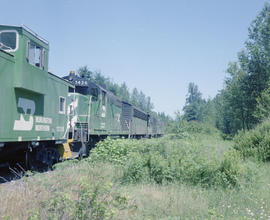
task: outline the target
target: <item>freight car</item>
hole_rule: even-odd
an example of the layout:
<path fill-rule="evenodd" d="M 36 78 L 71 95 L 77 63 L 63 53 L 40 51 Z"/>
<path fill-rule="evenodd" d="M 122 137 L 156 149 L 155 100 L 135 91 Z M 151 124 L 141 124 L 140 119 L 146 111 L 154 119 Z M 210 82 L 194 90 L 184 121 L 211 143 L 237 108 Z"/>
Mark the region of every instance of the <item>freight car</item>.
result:
<path fill-rule="evenodd" d="M 85 78 L 79 77 L 73 72 L 63 78 L 58 77 L 48 71 L 48 61 L 49 43 L 44 39 L 26 27 L 0 25 L 0 167 L 14 161 L 23 160 L 28 169 L 42 169 L 50 166 L 60 160 L 88 155 L 91 147 L 98 141 L 110 135 L 117 137 L 141 137 L 162 135 L 162 131 L 158 129 L 158 121 L 146 113 L 126 102 L 122 101 L 107 90 Z"/>

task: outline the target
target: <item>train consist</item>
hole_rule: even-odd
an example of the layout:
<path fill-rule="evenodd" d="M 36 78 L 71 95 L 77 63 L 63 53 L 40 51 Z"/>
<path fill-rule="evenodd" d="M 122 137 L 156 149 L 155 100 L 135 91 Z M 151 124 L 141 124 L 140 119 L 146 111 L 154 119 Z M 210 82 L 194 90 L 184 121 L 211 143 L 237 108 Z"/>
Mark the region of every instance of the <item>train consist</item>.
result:
<path fill-rule="evenodd" d="M 91 148 L 96 142 L 109 136 L 120 137 L 132 137 L 137 138 L 159 136 L 163 133 L 161 123 L 155 118 L 128 103 L 121 100 L 107 90 L 85 78 L 80 77 L 73 72 L 62 78 L 48 72 L 48 61 L 49 45 L 47 41 L 26 27 L 0 25 L 0 167 L 5 166 L 14 161 L 24 161 L 28 169 L 41 169 L 45 167 L 50 167 L 55 163 L 63 159 L 86 156 Z"/>

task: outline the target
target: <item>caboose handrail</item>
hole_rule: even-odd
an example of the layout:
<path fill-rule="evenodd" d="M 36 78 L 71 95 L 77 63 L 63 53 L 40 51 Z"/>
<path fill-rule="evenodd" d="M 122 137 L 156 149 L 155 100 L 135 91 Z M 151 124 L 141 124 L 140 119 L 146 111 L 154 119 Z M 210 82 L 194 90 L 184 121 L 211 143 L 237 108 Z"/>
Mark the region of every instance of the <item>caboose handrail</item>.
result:
<path fill-rule="evenodd" d="M 22 24 L 22 27 L 28 32 L 39 39 L 40 40 L 46 44 L 49 45 L 49 41 L 44 38 L 40 36 L 35 32 L 28 27 L 26 25 Z"/>

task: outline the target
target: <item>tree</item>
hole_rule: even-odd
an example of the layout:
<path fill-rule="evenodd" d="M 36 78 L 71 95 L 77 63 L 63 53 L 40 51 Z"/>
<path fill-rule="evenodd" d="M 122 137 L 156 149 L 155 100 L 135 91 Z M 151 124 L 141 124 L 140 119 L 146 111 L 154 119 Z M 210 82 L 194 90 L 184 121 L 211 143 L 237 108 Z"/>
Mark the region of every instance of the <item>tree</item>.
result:
<path fill-rule="evenodd" d="M 261 93 L 260 97 L 257 98 L 257 103 L 256 110 L 254 114 L 255 117 L 261 122 L 266 119 L 270 117 L 270 81 L 268 84 L 268 88 Z"/>
<path fill-rule="evenodd" d="M 146 99 L 147 104 L 146 108 L 146 112 L 152 112 L 154 108 L 154 104 L 151 102 L 151 98 L 148 96 Z M 160 116 L 163 116 L 160 118 L 165 118 L 165 113 L 164 113 Z"/>
<path fill-rule="evenodd" d="M 247 109 L 246 121 L 246 125 L 248 129 L 255 125 L 258 121 L 254 114 L 256 110 L 257 100 L 261 95 L 262 92 L 268 87 L 268 83 L 270 76 L 270 7 L 268 3 L 266 3 L 262 10 L 258 15 L 249 28 L 249 38 L 245 44 L 245 50 L 239 54 L 238 58 L 241 68 L 245 73 L 245 85 L 244 89 L 247 99 L 245 100 Z"/>
<path fill-rule="evenodd" d="M 223 105 L 223 112 L 225 119 L 224 121 L 228 120 L 226 128 L 226 133 L 230 133 L 234 134 L 240 129 L 249 129 L 252 125 L 250 116 L 252 115 L 250 108 L 250 102 L 251 97 L 249 95 L 249 86 L 247 80 L 247 74 L 243 70 L 239 68 L 238 64 L 234 62 L 235 63 L 230 63 L 226 73 L 229 73 L 229 77 L 225 81 L 226 88 L 223 95 L 224 100 Z"/>
<path fill-rule="evenodd" d="M 248 39 L 245 43 L 245 47 L 238 55 L 238 62 L 230 63 L 227 72 L 229 76 L 225 81 L 225 88 L 221 91 L 217 100 L 223 107 L 218 107 L 221 115 L 217 121 L 219 127 L 227 134 L 236 134 L 239 129 L 247 130 L 253 127 L 260 121 L 260 117 L 257 115 L 259 111 L 257 105 L 262 102 L 262 94 L 268 87 L 268 83 L 270 76 L 270 5 L 266 3 L 262 10 L 251 24 L 248 30 L 249 34 Z M 264 94 L 264 100 L 267 98 Z"/>
<path fill-rule="evenodd" d="M 138 88 L 134 88 L 132 91 L 131 98 L 131 104 L 135 105 L 135 106 L 139 107 L 139 100 L 138 102 L 139 97 L 139 93 L 137 89 Z"/>
<path fill-rule="evenodd" d="M 188 88 L 188 92 L 186 100 L 186 105 L 192 104 L 193 103 L 197 103 L 202 101 L 202 94 L 199 92 L 198 87 L 198 86 L 191 82 L 190 84 L 189 82 Z"/>
<path fill-rule="evenodd" d="M 189 83 L 188 90 L 188 92 L 185 105 L 183 109 L 184 113 L 184 119 L 186 119 L 188 121 L 202 121 L 203 119 L 203 110 L 205 102 L 206 101 L 202 99 L 202 94 L 199 92 L 198 87 L 198 86 L 193 83 Z"/>
<path fill-rule="evenodd" d="M 129 90 L 125 82 L 123 83 L 122 83 L 119 89 L 119 98 L 120 98 L 125 101 L 128 102 L 130 101 L 130 95 Z"/>
<path fill-rule="evenodd" d="M 109 79 L 103 75 L 102 74 L 100 71 L 95 71 L 93 79 L 93 81 L 104 88 L 107 88 L 107 86 Z"/>
<path fill-rule="evenodd" d="M 78 72 L 79 76 L 83 78 L 92 79 L 93 75 L 93 72 L 90 71 L 87 66 L 82 66 L 84 67 L 80 67 L 77 72 Z"/>

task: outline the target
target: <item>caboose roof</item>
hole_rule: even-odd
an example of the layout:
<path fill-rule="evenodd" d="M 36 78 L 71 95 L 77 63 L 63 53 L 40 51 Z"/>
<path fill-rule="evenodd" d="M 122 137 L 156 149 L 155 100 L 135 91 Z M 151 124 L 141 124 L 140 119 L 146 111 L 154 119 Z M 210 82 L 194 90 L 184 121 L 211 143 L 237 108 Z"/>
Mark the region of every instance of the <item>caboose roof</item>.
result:
<path fill-rule="evenodd" d="M 0 24 L 0 28 L 2 29 L 3 27 L 8 29 L 12 29 L 23 30 L 27 32 L 28 34 L 32 35 L 32 37 L 36 38 L 48 46 L 49 44 L 49 42 L 47 40 L 40 36 L 35 32 L 28 27 L 24 25 L 19 26 L 13 25 L 8 25 Z"/>

